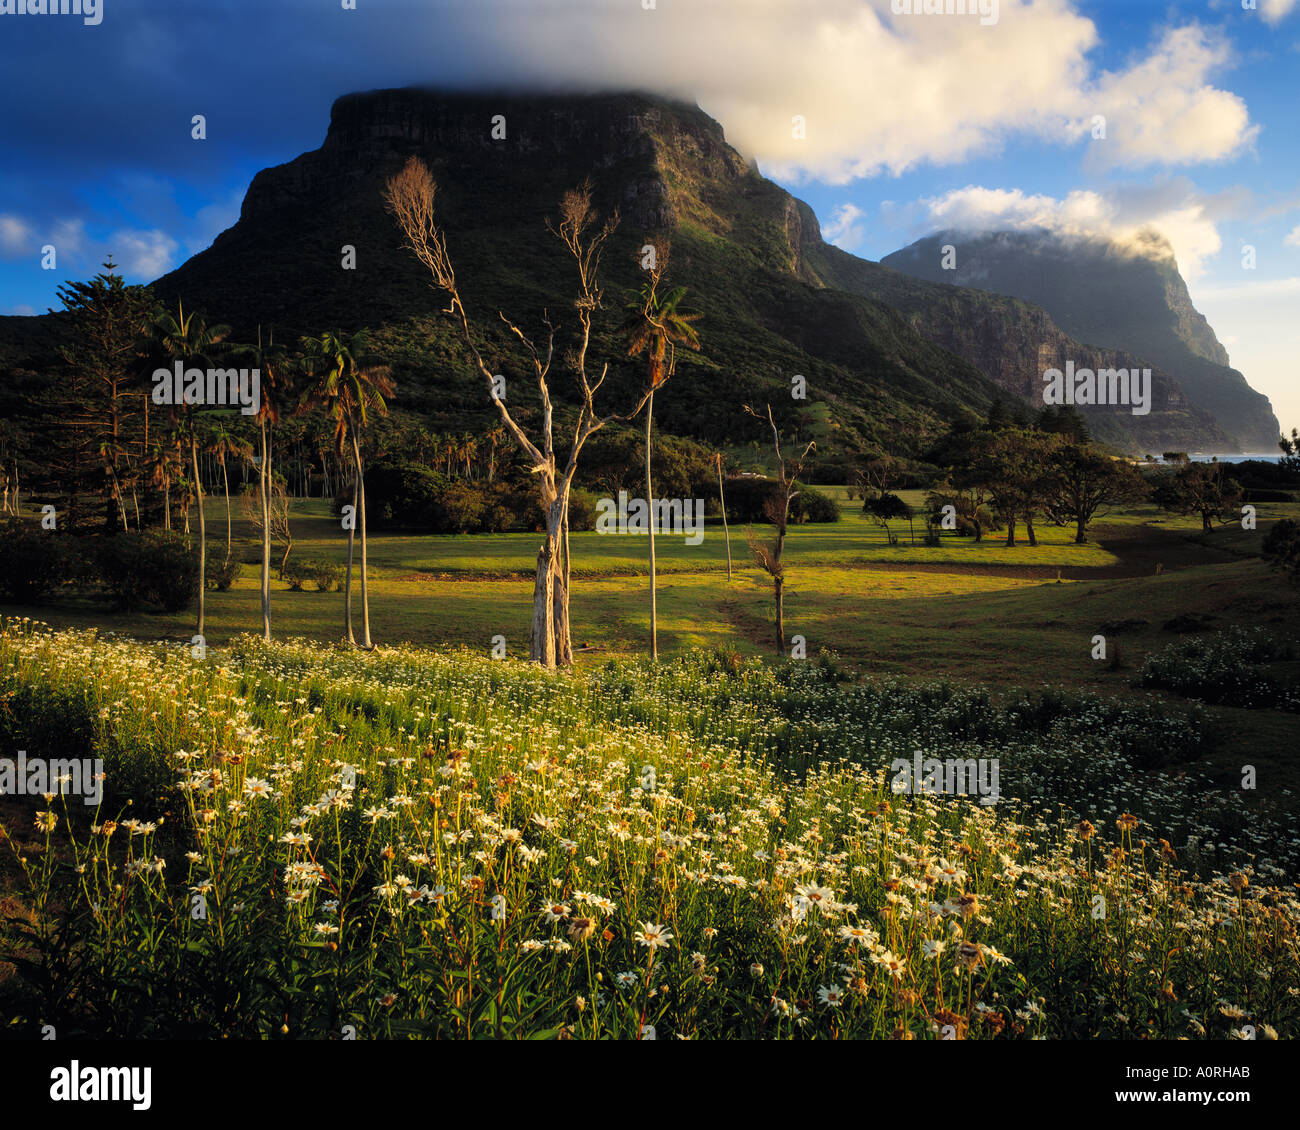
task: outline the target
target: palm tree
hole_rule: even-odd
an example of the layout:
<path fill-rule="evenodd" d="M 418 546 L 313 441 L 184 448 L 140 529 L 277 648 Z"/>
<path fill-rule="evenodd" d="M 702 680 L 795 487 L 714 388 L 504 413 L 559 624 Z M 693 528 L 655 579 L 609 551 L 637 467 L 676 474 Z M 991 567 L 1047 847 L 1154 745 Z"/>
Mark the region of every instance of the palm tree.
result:
<path fill-rule="evenodd" d="M 179 471 L 170 448 L 156 442 L 150 450 L 145 467 L 146 480 L 151 487 L 162 492 L 164 504 L 164 529 L 170 531 L 172 527 L 170 500 L 171 486 L 179 478 Z"/>
<path fill-rule="evenodd" d="M 657 255 L 657 266 L 652 270 L 637 299 L 628 305 L 628 319 L 624 327 L 627 338 L 627 356 L 632 357 L 644 354 L 647 360 L 649 392 L 646 408 L 646 502 L 649 509 L 649 560 L 650 574 L 652 659 L 657 659 L 656 565 L 655 558 L 654 525 L 655 517 L 651 471 L 653 392 L 667 382 L 675 368 L 675 348 L 678 344 L 694 350 L 700 349 L 698 334 L 691 324 L 702 315 L 696 313 L 684 313 L 678 308 L 687 290 L 683 287 L 672 288 L 661 300 L 657 292 L 667 261 L 666 248 Z"/>
<path fill-rule="evenodd" d="M 496 454 L 498 447 L 505 443 L 509 434 L 503 426 L 497 425 L 488 431 L 486 437 L 490 447 L 488 467 L 488 481 L 492 483 L 495 479 L 496 467 Z"/>
<path fill-rule="evenodd" d="M 460 449 L 461 455 L 465 462 L 467 480 L 472 478 L 472 463 L 478 456 L 478 443 L 474 436 L 467 433 L 462 436 Z"/>
<path fill-rule="evenodd" d="M 372 648 L 368 612 L 367 569 L 364 476 L 359 434 L 368 424 L 370 412 L 387 415 L 386 399 L 395 390 L 387 369 L 365 354 L 370 338 L 364 329 L 350 336 L 337 331 L 326 332 L 320 338 L 303 338 L 306 366 L 312 381 L 302 396 L 304 405 L 322 405 L 333 422 L 336 450 L 341 454 L 350 447 L 354 465 L 354 519 L 348 530 L 348 566 L 345 584 L 345 633 L 348 643 L 354 643 L 350 604 L 354 533 L 359 523 L 361 549 L 362 647 Z"/>
<path fill-rule="evenodd" d="M 232 432 L 225 421 L 219 421 L 209 436 L 205 449 L 205 453 L 215 456 L 222 474 L 225 501 L 227 534 L 226 541 L 225 563 L 228 568 L 232 549 L 232 532 L 230 494 L 227 466 L 227 458 L 234 458 L 242 463 L 251 461 L 253 454 L 252 445 L 246 440 Z"/>
<path fill-rule="evenodd" d="M 261 519 L 262 549 L 260 575 L 260 594 L 263 624 L 262 637 L 265 642 L 271 641 L 270 612 L 270 572 L 272 491 L 271 470 L 271 427 L 279 421 L 281 403 L 287 401 L 290 392 L 289 381 L 290 366 L 282 347 L 276 347 L 272 339 L 264 349 L 259 325 L 257 345 L 245 345 L 240 350 L 241 360 L 251 361 L 260 373 L 260 401 L 256 418 L 259 427 L 260 447 L 259 470 L 259 500 Z"/>
<path fill-rule="evenodd" d="M 154 319 L 151 326 L 153 347 L 170 361 L 178 360 L 197 367 L 206 367 L 216 355 L 225 351 L 220 346 L 230 331 L 229 326 L 219 325 L 209 326 L 204 318 L 193 313 L 186 316 L 180 303 L 177 318 L 165 312 Z M 172 411 L 178 436 L 188 443 L 194 479 L 193 483 L 199 523 L 198 635 L 204 635 L 206 575 L 206 526 L 203 509 L 203 496 L 198 454 L 200 432 L 195 414 L 189 406 L 173 406 Z"/>

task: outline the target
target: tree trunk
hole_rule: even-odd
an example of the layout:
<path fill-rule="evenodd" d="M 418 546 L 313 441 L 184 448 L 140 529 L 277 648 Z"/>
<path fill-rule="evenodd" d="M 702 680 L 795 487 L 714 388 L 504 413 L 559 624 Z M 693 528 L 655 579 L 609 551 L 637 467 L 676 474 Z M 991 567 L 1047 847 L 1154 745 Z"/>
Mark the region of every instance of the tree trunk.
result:
<path fill-rule="evenodd" d="M 259 484 L 262 530 L 262 548 L 260 582 L 260 592 L 263 626 L 263 640 L 269 643 L 271 638 L 270 587 L 269 583 L 271 534 L 270 527 L 270 493 L 269 440 L 266 418 L 261 421 L 261 452 Z"/>
<path fill-rule="evenodd" d="M 551 497 L 546 506 L 546 537 L 538 552 L 534 594 L 534 604 L 530 635 L 530 660 L 537 662 L 547 669 L 555 669 L 557 656 L 556 639 L 556 606 L 555 593 L 560 562 L 565 499 L 557 496 L 552 488 L 544 492 Z"/>
<path fill-rule="evenodd" d="M 569 488 L 567 484 L 564 489 L 564 509 L 562 521 L 560 547 L 562 555 L 561 566 L 557 573 L 553 595 L 557 666 L 572 666 L 572 645 L 569 612 L 570 576 L 571 562 L 569 544 Z"/>
<path fill-rule="evenodd" d="M 373 646 L 371 639 L 368 610 L 367 546 L 365 504 L 365 493 L 362 460 L 358 441 L 354 432 L 353 445 L 357 484 L 357 509 L 356 516 L 359 520 L 361 557 L 360 572 L 362 610 L 362 646 L 370 650 Z"/>
<path fill-rule="evenodd" d="M 199 576 L 198 599 L 198 620 L 197 635 L 203 636 L 205 629 L 206 552 L 206 532 L 201 481 L 200 482 L 197 446 L 195 438 L 191 434 L 191 451 L 193 468 L 195 473 L 195 490 L 199 529 Z"/>
<path fill-rule="evenodd" d="M 774 590 L 776 610 L 776 633 L 777 651 L 780 656 L 784 657 L 786 653 L 784 634 L 783 597 L 783 577 L 778 575 L 774 579 Z"/>
<path fill-rule="evenodd" d="M 357 513 L 357 498 L 358 485 L 354 479 L 354 486 L 351 521 L 348 532 L 348 551 L 344 590 L 345 602 L 345 627 L 344 638 L 348 644 L 355 646 L 355 639 L 352 624 L 351 589 L 353 570 L 354 548 L 354 541 Z"/>
<path fill-rule="evenodd" d="M 1086 542 L 1086 524 L 1083 515 L 1078 515 L 1076 522 L 1076 536 L 1074 540 L 1076 544 L 1082 544 Z"/>
<path fill-rule="evenodd" d="M 1030 546 L 1037 546 L 1036 534 L 1033 523 L 1033 516 L 1032 512 L 1027 512 L 1024 516 L 1027 538 Z"/>
<path fill-rule="evenodd" d="M 1006 545 L 1009 547 L 1016 545 L 1015 533 L 1016 529 L 1016 518 L 1014 513 L 1008 516 Z"/>
<path fill-rule="evenodd" d="M 651 470 L 651 437 L 653 402 L 653 392 L 647 400 L 646 441 L 646 500 L 649 511 L 648 533 L 649 537 L 650 609 L 651 635 L 651 659 L 658 660 L 657 644 L 656 568 L 654 528 L 655 518 Z"/>
<path fill-rule="evenodd" d="M 226 552 L 225 556 L 226 568 L 228 568 L 231 554 L 232 542 L 231 510 L 228 475 L 224 455 L 220 462 L 224 485 L 227 527 Z"/>
<path fill-rule="evenodd" d="M 732 559 L 729 538 L 729 531 L 725 507 L 725 501 L 723 489 L 723 482 L 720 459 L 718 465 L 719 494 L 727 556 L 728 574 L 729 582 L 732 578 Z"/>

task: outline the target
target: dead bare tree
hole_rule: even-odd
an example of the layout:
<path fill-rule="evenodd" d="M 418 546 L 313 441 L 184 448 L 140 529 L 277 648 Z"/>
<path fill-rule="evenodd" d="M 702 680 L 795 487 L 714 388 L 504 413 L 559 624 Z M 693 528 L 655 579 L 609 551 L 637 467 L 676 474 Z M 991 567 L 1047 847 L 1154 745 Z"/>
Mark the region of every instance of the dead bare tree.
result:
<path fill-rule="evenodd" d="M 790 463 L 782 456 L 779 431 L 773 419 L 769 403 L 766 418 L 772 431 L 779 478 L 779 491 L 764 505 L 765 512 L 776 528 L 776 534 L 770 543 L 765 544 L 758 539 L 751 526 L 746 528 L 746 539 L 755 562 L 773 579 L 776 620 L 776 641 L 778 655 L 786 655 L 783 602 L 785 578 L 783 554 L 788 522 L 790 502 L 800 493 L 795 487 L 807 456 L 816 446 L 811 440 L 796 461 Z M 761 416 L 746 404 L 745 411 L 756 419 L 763 420 Z"/>
<path fill-rule="evenodd" d="M 577 342 L 566 358 L 577 379 L 581 402 L 569 455 L 563 471 L 558 470 L 553 441 L 553 408 L 548 384 L 557 328 L 545 313 L 546 340 L 543 350 L 500 311 L 498 316 L 521 343 L 530 360 L 538 385 L 542 410 L 539 439 L 535 442 L 514 419 L 496 388 L 494 376 L 476 343 L 458 287 L 444 237 L 434 220 L 435 181 L 423 162 L 415 156 L 387 184 L 383 196 L 404 237 L 405 245 L 428 270 L 435 286 L 450 300 L 446 313 L 453 315 L 474 365 L 483 377 L 503 424 L 529 459 L 531 472 L 537 475 L 546 519 L 545 539 L 538 552 L 529 657 L 548 669 L 572 663 L 569 605 L 568 503 L 580 453 L 587 439 L 607 423 L 636 416 L 651 394 L 647 390 L 629 415 L 597 415 L 593 399 L 607 376 L 608 362 L 594 383 L 586 373 L 593 315 L 602 303 L 597 271 L 603 247 L 618 225 L 617 213 L 598 224 L 593 207 L 589 182 L 563 195 L 558 223 L 548 222 L 547 227 L 560 239 L 577 266 L 578 286 L 574 302 L 578 323 Z"/>
<path fill-rule="evenodd" d="M 279 580 L 284 580 L 284 570 L 294 544 L 290 523 L 290 498 L 283 480 L 277 477 L 272 477 L 264 508 L 269 517 L 270 537 L 265 544 L 278 543 L 285 547 L 278 567 Z M 258 538 L 262 539 L 262 515 L 264 507 L 258 485 L 249 483 L 240 497 L 241 511 Z"/>

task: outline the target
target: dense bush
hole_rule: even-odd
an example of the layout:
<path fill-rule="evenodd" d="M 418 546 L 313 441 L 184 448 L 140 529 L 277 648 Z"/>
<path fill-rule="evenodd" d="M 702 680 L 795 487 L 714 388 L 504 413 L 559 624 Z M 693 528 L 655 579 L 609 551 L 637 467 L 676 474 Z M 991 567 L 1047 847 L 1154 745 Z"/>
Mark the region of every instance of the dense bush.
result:
<path fill-rule="evenodd" d="M 435 499 L 451 480 L 422 464 L 411 462 L 377 464 L 367 471 L 365 477 L 368 526 L 374 529 L 426 527 L 431 524 L 431 513 Z M 343 501 L 351 504 L 351 489 L 347 488 Z"/>
<path fill-rule="evenodd" d="M 335 563 L 314 559 L 296 559 L 285 564 L 283 576 L 293 591 L 304 591 L 307 584 L 313 585 L 316 590 L 324 592 L 338 589 L 343 575 L 343 567 Z"/>
<path fill-rule="evenodd" d="M 1277 566 L 1287 571 L 1293 579 L 1300 578 L 1300 524 L 1291 519 L 1282 519 L 1275 523 L 1263 541 L 1262 548 L 1263 554 Z"/>
<path fill-rule="evenodd" d="M 205 582 L 207 588 L 223 592 L 228 591 L 240 573 L 240 560 L 233 553 L 228 560 L 219 552 L 214 555 L 210 546 L 205 569 Z"/>
<path fill-rule="evenodd" d="M 27 603 L 41 600 L 59 586 L 72 579 L 78 572 L 79 551 L 68 535 L 42 529 L 38 523 L 12 518 L 0 525 L 0 595 L 17 602 Z"/>
<path fill-rule="evenodd" d="M 189 607 L 197 595 L 199 583 L 198 557 L 188 538 L 178 532 L 150 530 L 119 533 L 100 540 L 96 555 L 99 581 L 120 610 L 136 610 L 146 605 L 153 605 L 167 612 L 177 612 Z"/>
<path fill-rule="evenodd" d="M 771 522 L 767 505 L 772 502 L 779 506 L 779 485 L 775 480 L 763 478 L 734 478 L 725 483 L 725 494 L 728 517 L 737 523 Z M 804 484 L 797 484 L 798 495 L 790 502 L 789 523 L 798 525 L 808 522 L 837 522 L 840 518 L 839 507 L 833 499 Z"/>
<path fill-rule="evenodd" d="M 367 522 L 371 529 L 407 529 L 436 534 L 468 534 L 545 529 L 545 517 L 534 479 L 518 479 L 474 482 L 449 478 L 417 462 L 400 462 L 378 465 L 366 473 Z M 570 530 L 577 531 L 595 529 L 595 498 L 589 492 L 575 489 L 570 496 Z M 335 510 L 352 501 L 350 487 L 335 499 Z"/>

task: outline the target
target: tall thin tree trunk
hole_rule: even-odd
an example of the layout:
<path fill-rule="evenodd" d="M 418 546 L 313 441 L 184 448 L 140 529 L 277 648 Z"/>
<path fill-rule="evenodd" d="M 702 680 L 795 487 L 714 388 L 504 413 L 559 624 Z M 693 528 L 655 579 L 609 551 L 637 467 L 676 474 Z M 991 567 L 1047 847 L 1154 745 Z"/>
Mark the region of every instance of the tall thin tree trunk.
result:
<path fill-rule="evenodd" d="M 197 443 L 193 435 L 191 435 L 191 451 L 193 468 L 195 473 L 195 491 L 198 516 L 200 546 L 199 551 L 198 625 L 197 634 L 203 636 L 205 628 L 206 553 L 206 530 L 203 503 L 202 487 L 199 475 L 199 467 Z"/>
<path fill-rule="evenodd" d="M 655 522 L 651 468 L 651 437 L 653 402 L 653 391 L 647 401 L 646 439 L 646 500 L 649 511 L 648 533 L 649 537 L 650 602 L 651 608 L 651 659 L 656 661 L 658 656 L 657 645 L 656 567 L 654 526 Z"/>
<path fill-rule="evenodd" d="M 267 422 L 264 417 L 261 421 L 261 452 L 259 484 L 262 530 L 262 545 L 260 583 L 260 592 L 263 626 L 263 640 L 269 643 L 271 639 L 270 587 L 269 583 L 271 534 L 270 527 L 270 498 L 269 439 Z"/>
<path fill-rule="evenodd" d="M 555 620 L 556 660 L 558 666 L 571 666 L 573 654 L 569 612 L 570 580 L 569 521 L 569 488 L 567 483 L 564 489 L 564 505 L 559 545 L 561 558 L 556 577 L 553 596 Z"/>
<path fill-rule="evenodd" d="M 783 577 L 779 575 L 774 578 L 775 601 L 776 607 L 776 621 L 777 651 L 780 656 L 786 656 L 786 649 L 784 635 L 783 592 Z"/>
<path fill-rule="evenodd" d="M 360 528 L 361 565 L 360 574 L 362 609 L 362 646 L 370 650 L 373 646 L 371 639 L 368 612 L 367 566 L 367 545 L 364 479 L 361 454 L 358 441 L 354 432 L 353 445 L 357 482 L 357 516 Z"/>
<path fill-rule="evenodd" d="M 728 569 L 728 580 L 732 580 L 733 572 L 727 518 L 725 508 L 725 502 L 721 464 L 720 456 L 717 464 L 718 470 L 719 493 L 726 548 Z"/>
<path fill-rule="evenodd" d="M 355 646 L 355 641 L 352 624 L 351 587 L 352 583 L 354 552 L 354 539 L 357 516 L 358 484 L 354 481 L 352 516 L 348 532 L 348 552 L 344 591 L 345 599 L 345 639 L 348 644 Z"/>
<path fill-rule="evenodd" d="M 232 547 L 232 536 L 231 513 L 229 485 L 225 458 L 223 456 L 220 461 L 224 485 L 227 526 L 227 532 L 225 562 L 225 566 L 228 570 Z"/>
<path fill-rule="evenodd" d="M 555 594 L 561 551 L 564 502 L 555 492 L 552 485 L 544 490 L 544 499 L 549 496 L 546 506 L 546 537 L 538 552 L 535 582 L 533 615 L 530 630 L 530 659 L 541 664 L 547 669 L 554 669 L 557 659 Z"/>

